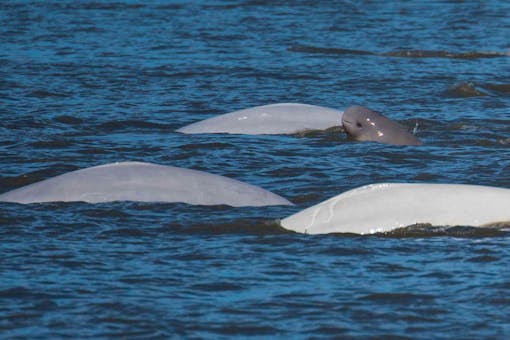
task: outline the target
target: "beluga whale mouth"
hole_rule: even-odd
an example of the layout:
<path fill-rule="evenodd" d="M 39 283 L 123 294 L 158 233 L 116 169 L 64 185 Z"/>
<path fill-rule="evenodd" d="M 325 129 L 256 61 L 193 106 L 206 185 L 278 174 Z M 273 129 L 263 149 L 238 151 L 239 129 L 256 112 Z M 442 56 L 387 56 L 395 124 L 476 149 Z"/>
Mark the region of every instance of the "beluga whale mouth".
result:
<path fill-rule="evenodd" d="M 353 139 L 359 141 L 372 141 L 386 144 L 399 145 L 413 145 L 417 146 L 423 144 L 417 137 L 412 134 L 402 125 L 386 117 L 380 113 L 363 106 L 349 106 L 344 112 L 342 119 L 342 124 L 346 133 Z"/>

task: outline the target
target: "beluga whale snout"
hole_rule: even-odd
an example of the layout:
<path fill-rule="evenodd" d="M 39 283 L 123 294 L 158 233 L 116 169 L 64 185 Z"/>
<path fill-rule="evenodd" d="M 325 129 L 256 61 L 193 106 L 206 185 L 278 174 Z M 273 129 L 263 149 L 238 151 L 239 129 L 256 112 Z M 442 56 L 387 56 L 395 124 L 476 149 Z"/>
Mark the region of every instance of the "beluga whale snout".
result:
<path fill-rule="evenodd" d="M 346 133 L 353 139 L 359 141 L 373 141 L 381 143 L 396 145 L 421 145 L 423 144 L 417 137 L 412 134 L 402 125 L 388 118 L 381 114 L 366 107 L 357 105 L 351 106 L 345 110 L 342 119 L 342 124 Z"/>

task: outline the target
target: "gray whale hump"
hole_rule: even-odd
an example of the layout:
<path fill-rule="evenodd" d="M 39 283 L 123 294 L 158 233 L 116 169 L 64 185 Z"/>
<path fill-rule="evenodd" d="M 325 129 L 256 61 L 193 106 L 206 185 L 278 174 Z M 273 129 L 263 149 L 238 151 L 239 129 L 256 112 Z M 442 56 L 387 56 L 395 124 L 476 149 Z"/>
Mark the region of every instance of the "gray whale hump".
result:
<path fill-rule="evenodd" d="M 92 167 L 70 172 L 16 189 L 0 195 L 0 201 L 7 202 L 24 203 L 63 202 L 80 201 L 92 203 L 119 201 L 162 202 L 179 202 L 197 205 L 227 205 L 235 207 L 248 206 L 293 205 L 290 201 L 284 198 L 259 187 L 226 177 L 209 173 L 202 171 L 143 162 L 118 162 Z"/>

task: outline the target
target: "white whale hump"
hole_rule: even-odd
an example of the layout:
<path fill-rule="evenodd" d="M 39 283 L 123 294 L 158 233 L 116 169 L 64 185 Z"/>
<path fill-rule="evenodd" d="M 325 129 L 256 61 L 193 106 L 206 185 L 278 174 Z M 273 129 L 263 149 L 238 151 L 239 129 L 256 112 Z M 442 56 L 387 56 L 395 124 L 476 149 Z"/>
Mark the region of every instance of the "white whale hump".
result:
<path fill-rule="evenodd" d="M 384 183 L 368 185 L 348 191 L 281 220 L 281 227 L 301 233 L 317 234 L 336 233 L 349 233 L 366 234 L 378 232 L 383 232 L 420 223 L 427 223 L 437 226 L 471 226 L 475 227 L 498 223 L 510 222 L 510 189 L 473 185 L 451 184 L 421 184 L 417 183 L 393 184 Z"/>
<path fill-rule="evenodd" d="M 243 134 L 293 134 L 305 130 L 321 130 L 336 126 L 341 126 L 343 111 L 320 106 L 295 103 L 279 103 L 260 106 L 239 110 L 214 117 L 185 126 L 175 131 L 182 133 L 189 134 L 212 133 Z"/>
<path fill-rule="evenodd" d="M 107 164 L 88 168 L 67 173 L 8 192 L 0 195 L 0 201 L 22 203 L 60 202 L 81 201 L 93 203 L 116 201 L 167 202 L 179 202 L 200 205 L 227 205 L 236 207 L 247 206 L 292 205 L 288 200 L 261 188 L 233 179 L 197 170 L 139 162 L 121 162 Z"/>

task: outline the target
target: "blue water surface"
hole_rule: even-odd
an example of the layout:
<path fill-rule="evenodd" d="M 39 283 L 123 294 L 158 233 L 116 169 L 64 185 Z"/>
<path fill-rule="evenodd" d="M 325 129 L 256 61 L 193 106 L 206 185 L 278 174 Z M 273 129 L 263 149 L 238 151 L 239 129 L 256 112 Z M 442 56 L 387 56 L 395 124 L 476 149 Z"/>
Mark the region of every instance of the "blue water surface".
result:
<path fill-rule="evenodd" d="M 92 205 L 78 202 L 23 205 L 0 202 L 0 333 L 2 338 L 219 338 L 223 337 L 318 338 L 508 339 L 510 333 L 510 236 L 505 232 L 478 232 L 468 228 L 409 235 L 302 235 L 281 230 L 275 221 L 347 190 L 374 182 L 470 183 L 510 188 L 510 15 L 510 3 L 506 1 L 231 1 L 1 1 L 0 15 L 0 193 L 72 170 L 118 161 L 142 161 L 198 169 L 246 181 L 279 194 L 297 204 L 285 207 L 241 208 L 119 202 Z M 413 129 L 426 145 L 417 148 L 355 142 L 337 131 L 286 136 L 184 135 L 173 132 L 181 126 L 226 112 L 276 102 L 298 102 L 343 109 L 352 104 L 367 105 Z"/>

